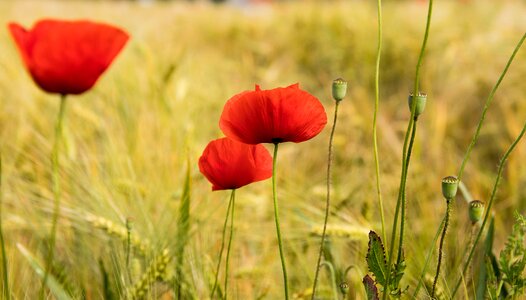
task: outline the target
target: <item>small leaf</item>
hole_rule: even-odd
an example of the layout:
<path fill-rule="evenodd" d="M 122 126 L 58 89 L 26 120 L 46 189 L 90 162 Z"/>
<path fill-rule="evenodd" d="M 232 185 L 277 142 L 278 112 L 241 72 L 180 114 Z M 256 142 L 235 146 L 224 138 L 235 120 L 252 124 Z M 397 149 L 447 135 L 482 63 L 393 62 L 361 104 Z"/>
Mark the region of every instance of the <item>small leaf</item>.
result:
<path fill-rule="evenodd" d="M 363 278 L 363 282 L 365 289 L 367 297 L 367 300 L 379 300 L 378 290 L 373 279 L 368 275 L 367 275 Z"/>
<path fill-rule="evenodd" d="M 381 285 L 385 287 L 386 286 L 388 267 L 386 261 L 385 251 L 381 239 L 374 231 L 370 231 L 369 236 L 368 252 L 367 253 L 366 259 L 369 271 L 373 274 L 377 282 Z"/>
<path fill-rule="evenodd" d="M 47 279 L 46 284 L 54 296 L 59 300 L 71 300 L 71 298 L 66 291 L 60 284 L 52 274 L 49 274 Z M 41 266 L 40 262 L 36 259 L 32 253 L 21 244 L 17 244 L 18 249 L 24 257 L 28 261 L 30 265 L 38 276 L 44 278 L 44 270 Z"/>

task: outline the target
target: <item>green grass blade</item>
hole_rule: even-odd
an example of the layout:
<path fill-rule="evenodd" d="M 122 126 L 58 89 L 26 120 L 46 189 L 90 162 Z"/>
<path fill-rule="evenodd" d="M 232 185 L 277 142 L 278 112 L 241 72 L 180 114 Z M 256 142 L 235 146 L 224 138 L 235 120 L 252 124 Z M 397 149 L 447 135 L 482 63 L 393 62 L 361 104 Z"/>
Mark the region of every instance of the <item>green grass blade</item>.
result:
<path fill-rule="evenodd" d="M 479 275 L 476 288 L 476 299 L 485 299 L 485 296 L 487 284 L 487 275 L 486 260 L 482 259 L 480 263 L 479 271 Z M 493 246 L 494 236 L 494 218 L 492 218 L 489 225 L 484 246 L 484 257 L 491 255 L 492 250 Z"/>
<path fill-rule="evenodd" d="M 47 286 L 56 298 L 58 300 L 68 300 L 72 299 L 66 291 L 62 286 L 51 273 L 50 275 L 49 273 L 46 283 Z M 17 244 L 17 247 L 21 253 L 39 277 L 43 278 L 45 272 L 41 264 L 35 256 L 27 249 L 21 244 Z"/>
<path fill-rule="evenodd" d="M 183 266 L 184 250 L 188 240 L 189 234 L 190 209 L 191 191 L 191 181 L 190 162 L 188 159 L 187 164 L 187 168 L 179 210 L 179 215 L 177 231 L 176 242 L 176 246 L 177 260 L 176 262 L 177 274 L 176 278 L 177 282 L 176 292 L 178 296 L 178 299 L 181 299 L 182 293 L 181 288 L 182 284 L 185 280 L 183 277 Z"/>

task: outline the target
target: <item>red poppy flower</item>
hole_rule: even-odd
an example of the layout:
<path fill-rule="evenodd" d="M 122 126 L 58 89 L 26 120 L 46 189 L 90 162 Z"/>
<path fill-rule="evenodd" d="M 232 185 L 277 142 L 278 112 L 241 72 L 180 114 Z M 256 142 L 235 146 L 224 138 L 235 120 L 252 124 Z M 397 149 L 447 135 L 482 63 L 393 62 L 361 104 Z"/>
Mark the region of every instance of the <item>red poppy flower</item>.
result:
<path fill-rule="evenodd" d="M 257 84 L 255 91 L 246 91 L 236 95 L 227 101 L 220 119 L 220 128 L 227 137 L 249 144 L 291 142 L 299 143 L 311 139 L 321 132 L 327 122 L 327 117 L 323 106 L 317 98 L 305 91 L 300 89 L 298 83 L 284 88 L 277 88 L 269 90 L 261 90 Z"/>
<path fill-rule="evenodd" d="M 212 141 L 208 144 L 199 160 L 199 168 L 201 172 L 213 185 L 212 190 L 219 190 L 236 189 L 251 183 L 267 179 L 272 176 L 272 159 L 266 148 L 262 145 L 250 145 L 238 142 L 228 138 L 222 138 Z"/>
<path fill-rule="evenodd" d="M 14 23 L 9 23 L 9 30 L 16 43 L 23 60 L 33 79 L 43 90 L 50 93 L 67 94 L 80 94 L 90 89 L 124 46 L 129 37 L 127 33 L 120 29 L 109 25 L 85 21 L 62 21 L 49 19 L 37 22 L 31 30 L 27 30 L 18 24 Z"/>

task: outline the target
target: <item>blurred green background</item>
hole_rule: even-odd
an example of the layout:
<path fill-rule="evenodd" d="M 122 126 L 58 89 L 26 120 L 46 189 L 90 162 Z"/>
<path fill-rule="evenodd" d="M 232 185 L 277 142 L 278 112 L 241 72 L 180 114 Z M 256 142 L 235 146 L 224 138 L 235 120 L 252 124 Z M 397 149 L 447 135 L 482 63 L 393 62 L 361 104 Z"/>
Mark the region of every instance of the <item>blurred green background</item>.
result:
<path fill-rule="evenodd" d="M 339 76 L 349 81 L 349 96 L 344 100 L 336 133 L 330 247 L 337 269 L 357 265 L 348 279 L 350 287 L 349 299 L 363 299 L 361 279 L 366 273 L 365 254 L 369 229 L 380 230 L 375 187 L 372 133 L 377 22 L 375 1 L 280 2 L 245 5 L 215 5 L 207 2 L 73 1 L 7 1 L 0 2 L 0 25 L 14 20 L 28 27 L 41 18 L 93 19 L 124 27 L 133 38 L 92 91 L 69 100 L 61 174 L 64 190 L 54 274 L 74 298 L 102 299 L 103 278 L 99 260 L 113 275 L 110 279 L 124 296 L 126 285 L 122 279 L 124 244 L 116 233 L 110 234 L 92 221 L 103 217 L 122 229 L 128 217 L 134 218 L 133 232 L 159 250 L 176 244 L 177 218 L 187 160 L 192 164 L 191 236 L 184 259 L 190 292 L 196 300 L 208 298 L 220 244 L 221 230 L 229 193 L 213 192 L 197 167 L 197 160 L 208 141 L 222 136 L 217 124 L 224 104 L 230 97 L 259 83 L 265 89 L 296 83 L 319 98 L 332 119 L 331 81 Z M 428 94 L 428 104 L 420 122 L 408 179 L 407 272 L 403 284 L 414 289 L 431 240 L 446 208 L 440 192 L 440 178 L 457 172 L 488 94 L 526 27 L 526 3 L 522 1 L 436 1 L 429 42 L 422 70 L 421 89 Z M 21 244 L 41 260 L 51 221 L 50 156 L 58 99 L 39 90 L 29 78 L 5 26 L 0 32 L 0 142 L 4 160 L 3 215 L 13 293 L 20 299 L 35 299 L 41 280 L 16 246 Z M 415 66 L 425 24 L 427 1 L 384 1 L 384 49 L 381 66 L 378 132 L 382 186 L 387 224 L 391 225 L 399 181 L 403 136 L 409 116 L 407 96 L 413 85 Z M 278 180 L 282 224 L 292 291 L 299 299 L 311 286 L 323 217 L 326 157 L 329 128 L 307 143 L 283 145 L 279 159 Z M 236 233 L 233 247 L 231 293 L 232 299 L 281 299 L 282 279 L 274 228 L 270 180 L 242 188 L 237 194 Z M 496 96 L 464 176 L 464 182 L 474 198 L 487 201 L 492 188 L 498 160 L 526 122 L 526 50 L 520 50 Z M 497 254 L 511 228 L 513 211 L 526 212 L 526 148 L 522 143 L 511 156 L 495 204 Z M 452 284 L 470 232 L 466 203 L 461 195 L 455 204 L 446 257 L 445 278 Z M 150 297 L 171 299 L 169 285 L 160 283 L 149 289 Z M 149 261 L 135 253 L 136 273 L 144 272 Z M 322 273 L 321 295 L 330 295 L 327 274 Z"/>

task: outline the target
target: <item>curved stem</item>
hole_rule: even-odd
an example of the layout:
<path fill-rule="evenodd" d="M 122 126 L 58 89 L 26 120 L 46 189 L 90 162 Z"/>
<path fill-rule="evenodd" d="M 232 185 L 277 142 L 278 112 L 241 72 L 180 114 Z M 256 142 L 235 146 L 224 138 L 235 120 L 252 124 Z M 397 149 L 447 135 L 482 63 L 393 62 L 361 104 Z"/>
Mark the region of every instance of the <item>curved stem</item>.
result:
<path fill-rule="evenodd" d="M 525 123 L 519 135 L 510 146 L 501 159 L 498 167 L 498 171 L 490 198 L 486 210 L 482 224 L 477 234 L 472 246 L 467 260 L 464 265 L 461 275 L 454 287 L 451 296 L 453 298 L 458 290 L 459 287 L 472 259 L 475 249 L 482 235 L 482 233 L 488 220 L 491 213 L 491 209 L 494 201 L 499 183 L 501 179 L 504 166 L 509 156 L 524 135 L 526 131 L 526 123 Z"/>
<path fill-rule="evenodd" d="M 273 199 L 274 207 L 275 221 L 277 237 L 283 275 L 284 287 L 285 299 L 287 300 L 289 299 L 288 292 L 288 280 L 287 275 L 286 264 L 283 250 L 283 246 L 280 228 L 279 219 L 278 201 L 277 197 L 276 184 L 276 171 L 277 159 L 278 147 L 279 143 L 274 143 L 273 161 L 272 180 Z"/>
<path fill-rule="evenodd" d="M 477 141 L 480 133 L 483 122 L 484 122 L 486 113 L 493 99 L 495 94 L 506 74 L 518 51 L 526 38 L 526 31 L 521 39 L 520 39 L 508 61 L 505 67 L 495 85 L 491 91 L 486 101 L 478 124 L 474 135 L 469 145 L 463 160 L 457 177 L 459 181 L 461 180 L 466 164 L 469 159 L 471 152 Z"/>
<path fill-rule="evenodd" d="M 335 273 L 334 268 L 330 262 L 325 261 L 320 264 L 320 268 L 323 264 L 324 265 L 329 269 L 329 271 L 331 278 L 332 285 L 333 295 L 334 300 L 338 300 L 338 295 L 336 281 L 336 277 Z"/>
<path fill-rule="evenodd" d="M 233 238 L 234 230 L 234 223 L 235 201 L 235 189 L 233 189 L 232 192 L 231 200 L 232 204 L 231 213 L 230 230 L 229 243 L 228 241 L 226 260 L 225 267 L 225 271 L 224 298 L 225 300 L 227 299 L 228 285 L 228 279 L 229 263 L 231 246 Z"/>
<path fill-rule="evenodd" d="M 325 215 L 320 247 L 319 251 L 314 280 L 311 299 L 313 300 L 315 299 L 317 283 L 319 274 L 319 270 L 321 266 L 321 260 L 323 253 L 324 246 L 326 235 L 326 229 L 328 221 L 329 212 L 330 206 L 330 199 L 331 177 L 331 168 L 333 157 L 333 141 L 337 120 L 338 108 L 341 101 L 336 101 L 333 122 L 329 140 L 328 158 L 326 183 L 327 185 Z"/>
<path fill-rule="evenodd" d="M 63 122 L 66 105 L 66 95 L 61 95 L 59 112 L 55 127 L 55 139 L 53 147 L 51 160 L 52 164 L 52 174 L 54 205 L 51 231 L 49 243 L 49 250 L 46 262 L 46 267 L 40 291 L 40 299 L 44 299 L 45 289 L 50 270 L 52 266 L 54 256 L 56 237 L 57 225 L 60 213 L 61 194 L 61 190 L 59 168 L 59 154 L 63 128 Z"/>
<path fill-rule="evenodd" d="M 222 238 L 219 256 L 217 265 L 216 269 L 216 273 L 214 283 L 210 297 L 210 299 L 213 299 L 214 294 L 217 287 L 219 272 L 220 267 L 223 253 L 225 244 L 226 229 L 228 221 L 228 219 L 232 205 L 233 199 L 233 193 L 231 193 L 230 199 L 228 203 L 227 212 L 223 226 L 222 233 Z"/>
<path fill-rule="evenodd" d="M 443 257 L 443 247 L 445 240 L 445 236 L 446 236 L 449 223 L 449 220 L 451 212 L 451 205 L 452 199 L 447 199 L 447 206 L 444 224 L 444 226 L 441 237 L 439 247 L 439 254 L 438 259 L 437 268 L 435 276 L 433 283 L 431 294 L 431 298 L 434 299 L 436 287 L 440 273 L 442 259 Z"/>
<path fill-rule="evenodd" d="M 2 181 L 2 171 L 3 173 L 2 164 L 2 157 L 0 151 L 0 240 L 2 256 L 3 283 L 4 287 L 3 292 L 5 299 L 11 299 L 10 294 L 8 276 L 8 264 L 4 238 L 3 233 L 3 229 L 2 225 L 3 221 L 2 214 L 3 210 L 2 209 L 3 204 Z"/>
<path fill-rule="evenodd" d="M 411 115 L 405 135 L 402 157 L 402 170 L 401 181 L 394 219 L 389 253 L 388 260 L 388 265 L 390 268 L 392 260 L 394 245 L 396 234 L 396 230 L 400 206 L 400 202 L 403 202 L 402 195 L 405 188 L 405 181 L 404 179 L 407 175 L 406 164 L 407 148 L 409 133 L 413 126 L 416 108 L 416 101 L 413 101 L 413 104 L 411 108 Z M 426 22 L 426 26 L 423 40 L 417 63 L 416 68 L 413 95 L 418 95 L 419 87 L 419 81 L 420 71 L 427 43 L 431 21 L 433 5 L 433 0 L 429 0 L 428 12 Z M 391 272 L 387 272 L 387 286 L 385 288 L 382 299 L 386 299 L 389 292 L 389 287 L 391 276 Z"/>
<path fill-rule="evenodd" d="M 441 233 L 445 223 L 446 216 L 444 216 L 436 233 L 434 237 L 430 247 L 427 254 L 425 263 L 420 276 L 420 279 L 411 299 L 417 299 L 417 296 L 420 289 L 424 280 L 430 260 L 435 248 L 434 248 L 440 234 Z"/>
<path fill-rule="evenodd" d="M 373 119 L 373 140 L 374 156 L 375 164 L 376 186 L 380 215 L 381 219 L 382 233 L 382 237 L 384 241 L 386 241 L 385 222 L 384 214 L 383 203 L 381 192 L 379 159 L 377 137 L 377 117 L 379 106 L 379 81 L 380 67 L 382 48 L 382 4 L 381 0 L 378 0 L 377 3 L 378 27 L 378 34 L 377 53 L 375 71 L 375 103 Z"/>

